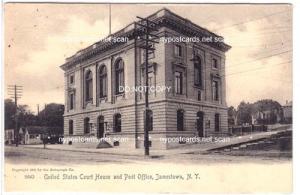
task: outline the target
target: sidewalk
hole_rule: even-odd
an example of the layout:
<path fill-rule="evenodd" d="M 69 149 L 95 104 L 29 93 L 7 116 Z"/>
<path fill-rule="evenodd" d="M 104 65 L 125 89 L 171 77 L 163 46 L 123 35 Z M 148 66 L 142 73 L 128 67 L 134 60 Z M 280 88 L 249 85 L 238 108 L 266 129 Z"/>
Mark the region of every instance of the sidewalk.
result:
<path fill-rule="evenodd" d="M 273 131 L 255 133 L 247 135 L 235 137 L 228 137 L 228 141 L 227 139 L 226 142 L 206 142 L 186 145 L 179 148 L 170 149 L 166 150 L 160 150 L 150 149 L 150 154 L 152 157 L 159 156 L 166 156 L 182 154 L 193 153 L 201 153 L 209 150 L 236 144 L 243 143 L 260 139 L 265 138 L 277 133 L 286 130 L 275 130 Z M 83 148 L 77 148 L 71 145 L 57 144 L 53 145 L 49 144 L 45 146 L 47 150 L 59 150 L 77 152 L 97 153 L 102 154 L 112 155 L 131 156 L 144 156 L 144 149 L 134 149 L 130 150 L 121 148 L 107 148 L 103 149 Z M 45 145 L 21 145 L 21 147 L 30 148 L 43 149 Z"/>

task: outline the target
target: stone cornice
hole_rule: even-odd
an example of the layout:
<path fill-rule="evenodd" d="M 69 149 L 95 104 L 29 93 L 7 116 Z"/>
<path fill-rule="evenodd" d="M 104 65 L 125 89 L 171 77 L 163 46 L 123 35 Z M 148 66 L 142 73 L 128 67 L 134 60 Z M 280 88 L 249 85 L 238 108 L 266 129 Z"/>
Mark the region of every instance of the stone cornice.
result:
<path fill-rule="evenodd" d="M 192 36 L 201 37 L 208 36 L 217 37 L 221 37 L 193 23 L 192 22 L 177 15 L 167 9 L 162 9 L 148 17 L 146 17 L 154 21 L 158 24 L 159 29 L 163 27 L 169 28 L 182 34 L 185 36 Z M 104 51 L 108 51 L 126 43 L 120 42 L 117 43 L 113 42 L 105 42 L 104 39 L 86 48 L 79 51 L 74 55 L 66 59 L 66 62 L 60 66 L 63 70 L 67 70 L 71 66 L 78 63 L 81 63 L 90 58 Z M 136 24 L 133 23 L 108 37 L 128 37 L 131 41 L 137 36 L 144 34 L 144 29 L 138 28 L 140 29 L 135 30 L 135 25 Z M 228 51 L 232 47 L 222 42 L 217 43 L 203 43 L 224 52 Z"/>

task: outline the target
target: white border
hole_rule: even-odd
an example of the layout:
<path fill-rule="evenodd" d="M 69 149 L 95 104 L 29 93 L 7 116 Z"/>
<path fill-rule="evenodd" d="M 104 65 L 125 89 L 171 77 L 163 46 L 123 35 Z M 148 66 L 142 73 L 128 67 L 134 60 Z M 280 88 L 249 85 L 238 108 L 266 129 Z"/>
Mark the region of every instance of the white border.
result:
<path fill-rule="evenodd" d="M 73 3 L 184 3 L 227 3 L 225 4 L 234 3 L 269 3 L 267 4 L 276 3 L 289 3 L 293 5 L 293 36 L 293 49 L 294 53 L 293 58 L 293 185 L 294 189 L 292 194 L 300 194 L 300 186 L 296 184 L 299 182 L 299 168 L 300 164 L 299 155 L 299 151 L 300 145 L 298 141 L 299 137 L 300 124 L 298 120 L 297 120 L 300 115 L 300 103 L 299 105 L 300 94 L 298 86 L 300 86 L 300 76 L 297 74 L 300 74 L 300 62 L 299 58 L 300 54 L 300 20 L 300 1 L 284 0 L 274 0 L 270 1 L 262 0 L 251 0 L 253 1 L 245 0 L 234 1 L 218 0 L 207 0 L 203 1 L 187 0 L 183 1 L 165 0 L 139 0 L 141 1 L 133 0 L 128 0 L 124 1 L 120 0 L 111 0 L 107 1 L 103 0 L 92 0 L 88 1 L 76 0 L 71 1 L 57 0 L 50 0 L 46 1 L 40 0 L 23 1 L 17 0 L 12 1 L 10 0 L 4 0 L 1 4 L 1 34 L 2 32 L 1 40 L 4 44 L 4 33 L 3 29 L 4 27 L 3 20 L 4 22 L 3 11 L 3 3 L 10 2 L 46 2 Z M 4 89 L 4 55 L 3 44 L 1 44 L 1 59 L 2 65 L 0 69 L 1 73 L 1 90 L 0 94 L 2 101 L 0 105 L 1 113 L 1 121 L 0 119 L 1 129 L 0 133 L 1 139 L 1 174 L 1 191 L 4 195 L 3 189 L 4 185 L 3 177 L 4 169 L 4 147 L 3 143 L 4 115 L 3 117 L 4 109 L 4 97 L 3 93 Z M 7 192 L 4 194 L 47 194 L 51 195 L 58 194 L 87 194 L 85 193 L 59 193 L 55 192 L 43 193 L 24 193 L 26 192 L 8 193 Z M 98 193 L 88 193 L 91 194 L 100 194 Z"/>

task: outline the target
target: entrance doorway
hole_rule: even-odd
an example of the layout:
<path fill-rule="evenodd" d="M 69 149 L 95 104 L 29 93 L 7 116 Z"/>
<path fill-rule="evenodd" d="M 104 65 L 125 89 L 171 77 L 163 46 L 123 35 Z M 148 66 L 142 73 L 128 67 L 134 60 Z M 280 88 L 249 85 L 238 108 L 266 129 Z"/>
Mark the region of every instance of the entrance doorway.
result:
<path fill-rule="evenodd" d="M 197 122 L 196 120 L 197 126 L 198 136 L 200 137 L 204 137 L 204 113 L 200 111 L 198 112 L 197 113 Z"/>
<path fill-rule="evenodd" d="M 104 131 L 105 125 L 104 120 L 104 116 L 99 116 L 97 120 L 97 125 L 98 123 L 97 128 L 97 138 L 103 138 L 104 136 Z"/>

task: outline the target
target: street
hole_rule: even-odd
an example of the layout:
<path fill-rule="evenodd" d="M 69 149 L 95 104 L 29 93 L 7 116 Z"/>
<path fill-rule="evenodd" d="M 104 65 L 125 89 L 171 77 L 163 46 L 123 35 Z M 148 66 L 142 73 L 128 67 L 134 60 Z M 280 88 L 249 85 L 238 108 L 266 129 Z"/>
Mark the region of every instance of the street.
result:
<path fill-rule="evenodd" d="M 6 163 L 15 164 L 30 164 L 69 165 L 96 164 L 103 164 L 107 163 L 112 164 L 132 164 L 136 163 L 141 164 L 164 163 L 200 164 L 215 163 L 261 163 L 265 164 L 268 163 L 272 164 L 278 162 L 278 163 L 291 161 L 291 158 L 279 158 L 259 156 L 241 156 L 223 155 L 211 153 L 212 154 L 199 154 L 195 153 L 185 154 L 172 154 L 168 155 L 156 156 L 145 157 L 142 155 L 132 155 L 112 154 L 108 154 L 96 152 L 68 151 L 52 149 L 32 148 L 28 148 L 21 145 L 20 147 L 6 146 L 5 149 L 5 159 Z"/>

